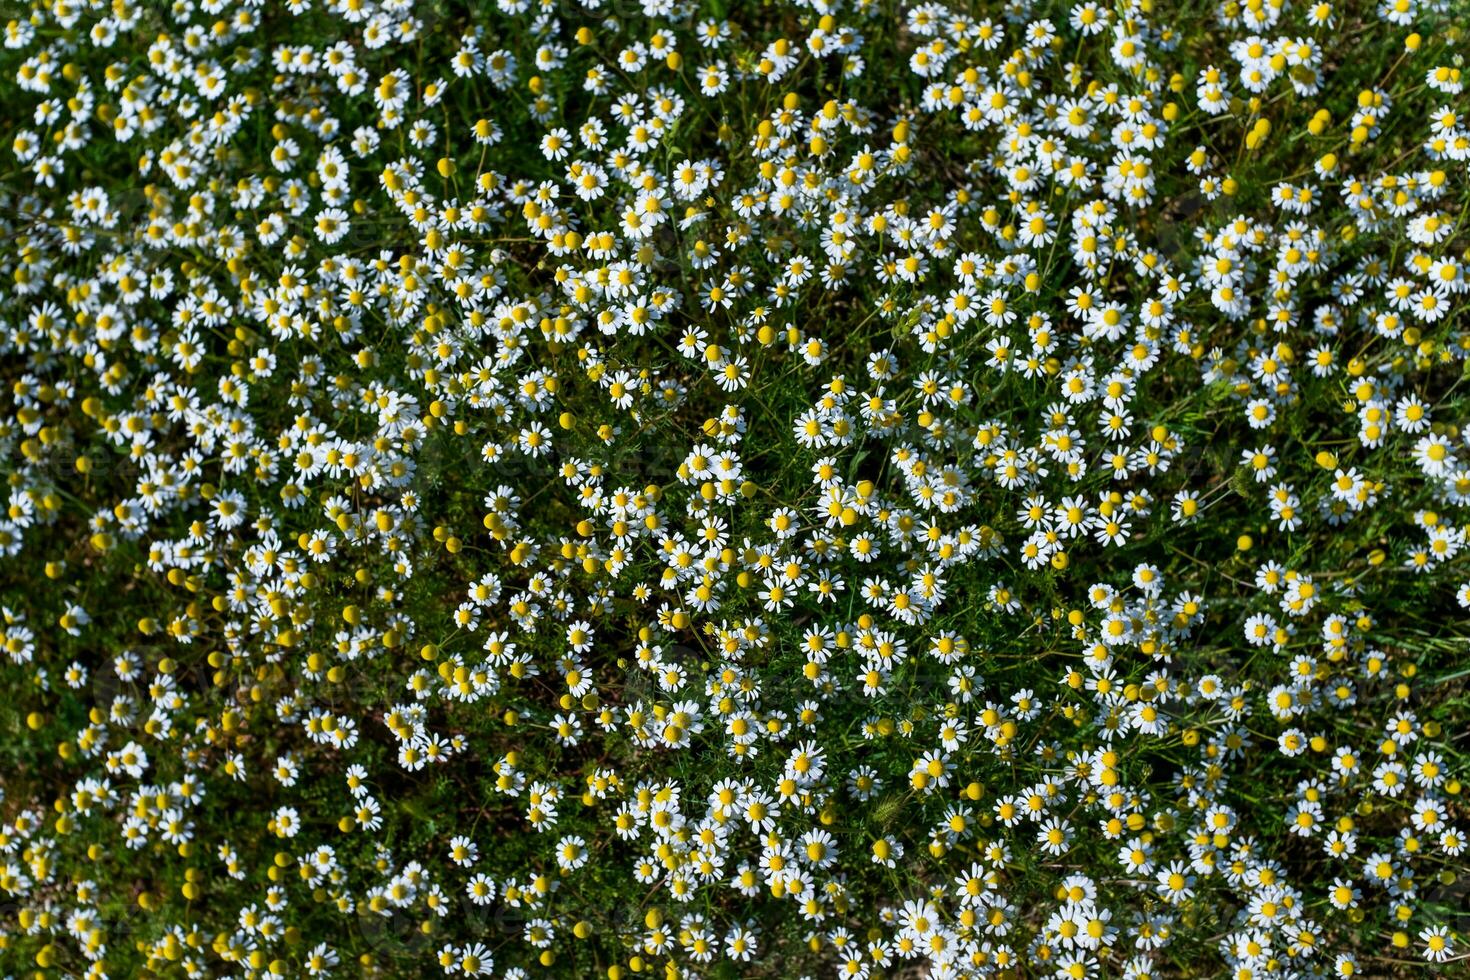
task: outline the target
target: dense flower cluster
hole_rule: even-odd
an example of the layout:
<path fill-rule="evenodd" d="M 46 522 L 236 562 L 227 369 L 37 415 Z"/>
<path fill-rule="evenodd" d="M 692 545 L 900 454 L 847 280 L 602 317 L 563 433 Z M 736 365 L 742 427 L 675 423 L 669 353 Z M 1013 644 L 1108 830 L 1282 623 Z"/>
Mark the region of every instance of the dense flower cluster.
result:
<path fill-rule="evenodd" d="M 627 976 L 1336 977 L 1464 968 L 1469 614 L 1470 138 L 1459 0 L 1225 0 L 1203 3 L 586 0 L 33 0 L 3 32 L 5 171 L 0 184 L 0 452 L 5 468 L 0 805 L 0 969 L 46 976 Z"/>

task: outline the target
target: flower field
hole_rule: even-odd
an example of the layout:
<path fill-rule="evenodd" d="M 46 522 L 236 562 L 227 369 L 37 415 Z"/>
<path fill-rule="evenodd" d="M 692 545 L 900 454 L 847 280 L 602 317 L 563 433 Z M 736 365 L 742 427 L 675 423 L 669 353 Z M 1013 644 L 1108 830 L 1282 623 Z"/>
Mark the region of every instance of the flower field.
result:
<path fill-rule="evenodd" d="M 987 978 L 1470 978 L 1470 249 L 1470 5 L 1456 0 L 0 0 L 0 470 L 0 977 Z"/>

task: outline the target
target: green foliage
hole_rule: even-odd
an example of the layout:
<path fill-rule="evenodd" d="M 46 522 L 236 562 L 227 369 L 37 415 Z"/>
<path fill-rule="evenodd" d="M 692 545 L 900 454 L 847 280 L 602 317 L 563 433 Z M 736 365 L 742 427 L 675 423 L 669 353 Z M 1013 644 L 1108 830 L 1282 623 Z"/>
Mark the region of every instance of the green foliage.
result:
<path fill-rule="evenodd" d="M 12 150 L 0 170 L 0 459 L 10 492 L 0 522 L 0 972 L 21 976 L 763 976 L 1233 977 L 1463 974 L 1469 497 L 1465 221 L 1470 209 L 1461 16 L 1453 0 L 953 4 L 328 0 L 145 3 L 36 0 L 8 12 L 0 119 Z"/>

